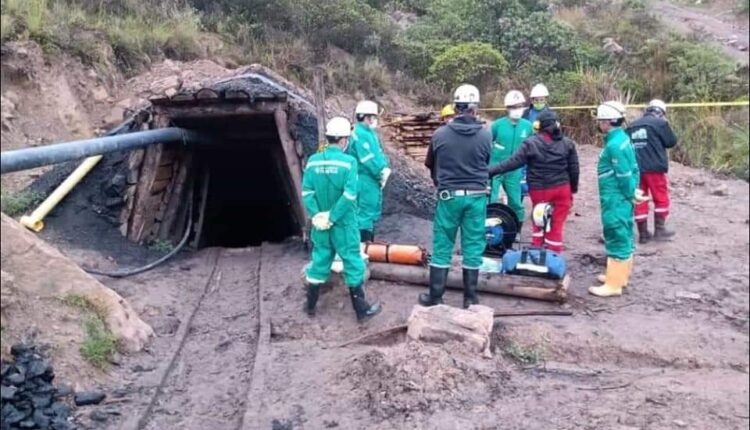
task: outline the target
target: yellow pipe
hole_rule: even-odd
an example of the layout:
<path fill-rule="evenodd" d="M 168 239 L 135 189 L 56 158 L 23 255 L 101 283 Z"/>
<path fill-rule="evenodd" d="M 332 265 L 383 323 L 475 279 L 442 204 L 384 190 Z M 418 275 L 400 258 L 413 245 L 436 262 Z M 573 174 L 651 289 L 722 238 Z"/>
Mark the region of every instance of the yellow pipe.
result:
<path fill-rule="evenodd" d="M 102 155 L 96 155 L 85 159 L 40 205 L 37 209 L 33 211 L 30 215 L 24 216 L 19 220 L 21 224 L 31 230 L 38 232 L 44 228 L 43 220 L 50 211 L 54 209 L 59 202 L 79 183 L 98 162 L 102 159 Z"/>

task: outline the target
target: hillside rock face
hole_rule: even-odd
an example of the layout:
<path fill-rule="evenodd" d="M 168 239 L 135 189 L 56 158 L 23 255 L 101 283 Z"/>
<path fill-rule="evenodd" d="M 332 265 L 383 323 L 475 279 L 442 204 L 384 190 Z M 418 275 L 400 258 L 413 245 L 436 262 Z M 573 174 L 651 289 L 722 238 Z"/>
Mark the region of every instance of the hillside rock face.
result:
<path fill-rule="evenodd" d="M 73 294 L 85 297 L 98 308 L 104 311 L 105 321 L 125 351 L 140 351 L 154 333 L 151 327 L 141 319 L 126 300 L 85 272 L 56 249 L 37 237 L 5 214 L 0 214 L 2 237 L 0 248 L 0 258 L 4 272 L 2 289 L 6 288 L 6 280 L 12 279 L 12 288 L 37 297 L 48 298 L 60 298 Z"/>

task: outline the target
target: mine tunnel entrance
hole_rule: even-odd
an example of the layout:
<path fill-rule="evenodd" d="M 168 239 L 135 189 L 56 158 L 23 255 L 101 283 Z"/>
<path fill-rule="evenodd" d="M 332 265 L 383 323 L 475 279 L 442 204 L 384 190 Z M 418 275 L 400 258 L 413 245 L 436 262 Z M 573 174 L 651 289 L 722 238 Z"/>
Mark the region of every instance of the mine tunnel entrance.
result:
<path fill-rule="evenodd" d="M 236 117 L 225 117 L 203 120 L 191 120 L 189 126 L 211 137 L 208 141 L 193 149 L 193 172 L 195 180 L 194 205 L 195 238 L 192 243 L 198 248 L 211 246 L 232 247 L 258 246 L 265 241 L 277 242 L 299 233 L 300 228 L 292 207 L 292 201 L 296 196 L 273 115 L 266 114 Z"/>

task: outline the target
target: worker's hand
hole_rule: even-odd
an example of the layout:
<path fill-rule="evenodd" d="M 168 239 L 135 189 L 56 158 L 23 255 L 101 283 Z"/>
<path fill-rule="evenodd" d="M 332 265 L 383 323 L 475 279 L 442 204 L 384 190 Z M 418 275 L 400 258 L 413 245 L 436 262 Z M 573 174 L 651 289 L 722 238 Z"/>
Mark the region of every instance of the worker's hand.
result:
<path fill-rule="evenodd" d="M 634 204 L 638 204 L 650 201 L 650 197 L 645 195 L 642 189 L 638 188 L 636 190 L 634 195 L 632 201 Z"/>
<path fill-rule="evenodd" d="M 382 190 L 386 185 L 388 180 L 392 172 L 391 168 L 385 167 L 381 172 L 380 182 L 381 188 Z"/>
<path fill-rule="evenodd" d="M 314 227 L 318 230 L 324 231 L 330 229 L 332 225 L 330 221 L 330 212 L 320 212 L 312 217 L 312 223 Z"/>

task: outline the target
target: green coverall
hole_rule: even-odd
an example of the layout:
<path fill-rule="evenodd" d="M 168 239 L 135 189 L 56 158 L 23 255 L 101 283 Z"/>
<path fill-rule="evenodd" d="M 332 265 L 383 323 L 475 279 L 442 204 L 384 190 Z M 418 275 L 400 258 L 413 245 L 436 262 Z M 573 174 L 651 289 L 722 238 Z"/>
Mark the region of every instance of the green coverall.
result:
<path fill-rule="evenodd" d="M 493 146 L 490 164 L 496 165 L 510 158 L 521 146 L 524 140 L 533 134 L 533 126 L 531 122 L 525 119 L 519 119 L 515 124 L 506 116 L 493 122 L 491 128 L 493 140 Z M 508 205 L 516 214 L 521 223 L 525 218 L 525 210 L 523 204 L 521 183 L 523 176 L 523 169 L 518 169 L 504 174 L 495 176 L 492 180 L 491 186 L 490 203 L 496 203 L 500 201 L 500 188 L 502 187 L 507 195 Z"/>
<path fill-rule="evenodd" d="M 484 221 L 486 217 L 487 198 L 485 193 L 465 196 L 452 196 L 448 199 L 438 198 L 433 225 L 433 251 L 430 265 L 441 268 L 450 268 L 456 236 L 459 226 L 461 229 L 461 248 L 463 269 L 479 269 L 482 264 L 482 256 L 486 247 L 486 243 Z"/>
<path fill-rule="evenodd" d="M 604 146 L 599 158 L 597 169 L 603 231 L 607 256 L 619 260 L 625 260 L 631 257 L 634 249 L 633 218 L 634 205 L 632 201 L 640 179 L 639 169 L 634 149 L 627 134 L 623 129 L 618 127 L 609 131 L 604 139 Z"/>
<path fill-rule="evenodd" d="M 343 274 L 346 285 L 353 288 L 362 285 L 364 281 L 365 265 L 360 252 L 360 242 L 356 216 L 356 204 L 358 188 L 357 161 L 335 146 L 328 146 L 326 150 L 311 156 L 306 166 L 303 177 L 302 194 L 304 204 L 308 214 L 311 217 L 320 212 L 330 211 L 330 222 L 334 225 L 328 230 L 323 231 L 313 228 L 311 234 L 313 246 L 311 261 L 306 270 L 307 283 L 322 284 L 328 280 L 334 256 L 338 253 L 343 262 L 344 270 Z"/>
<path fill-rule="evenodd" d="M 380 219 L 382 211 L 382 197 L 381 176 L 383 169 L 389 166 L 388 161 L 384 154 L 377 133 L 364 124 L 358 122 L 354 128 L 347 152 L 359 162 L 359 186 L 357 220 L 359 230 L 374 231 L 375 223 Z"/>

